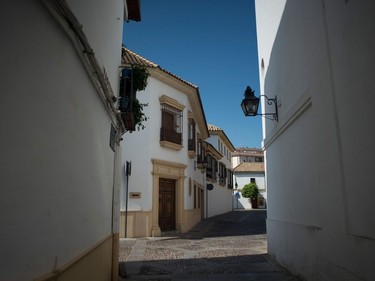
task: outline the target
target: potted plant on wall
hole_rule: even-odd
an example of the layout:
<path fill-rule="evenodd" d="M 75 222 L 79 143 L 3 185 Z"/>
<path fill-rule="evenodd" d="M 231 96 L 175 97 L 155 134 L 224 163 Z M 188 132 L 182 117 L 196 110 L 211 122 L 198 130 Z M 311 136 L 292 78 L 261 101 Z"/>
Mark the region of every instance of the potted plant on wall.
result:
<path fill-rule="evenodd" d="M 256 209 L 258 207 L 257 200 L 258 202 L 259 191 L 258 186 L 254 183 L 250 183 L 246 185 L 241 189 L 241 193 L 243 197 L 248 198 L 251 203 L 252 208 Z"/>
<path fill-rule="evenodd" d="M 119 107 L 121 112 L 121 116 L 125 125 L 125 128 L 130 131 L 134 131 L 137 126 L 138 129 L 144 129 L 143 121 L 147 121 L 148 117 L 143 113 L 143 109 L 148 105 L 146 104 L 140 103 L 136 96 L 136 93 L 145 89 L 147 85 L 147 81 L 149 74 L 146 67 L 141 66 L 137 65 L 132 65 L 131 67 L 123 68 L 120 80 L 120 102 Z"/>

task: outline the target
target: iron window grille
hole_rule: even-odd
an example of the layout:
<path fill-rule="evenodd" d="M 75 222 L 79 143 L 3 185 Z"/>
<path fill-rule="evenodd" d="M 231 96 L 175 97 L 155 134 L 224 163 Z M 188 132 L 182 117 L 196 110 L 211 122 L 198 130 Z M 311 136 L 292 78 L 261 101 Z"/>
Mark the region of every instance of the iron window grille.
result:
<path fill-rule="evenodd" d="M 167 104 L 162 104 L 162 125 L 160 135 L 160 141 L 166 141 L 181 145 L 182 145 L 182 125 L 183 115 L 182 111 L 171 106 Z"/>

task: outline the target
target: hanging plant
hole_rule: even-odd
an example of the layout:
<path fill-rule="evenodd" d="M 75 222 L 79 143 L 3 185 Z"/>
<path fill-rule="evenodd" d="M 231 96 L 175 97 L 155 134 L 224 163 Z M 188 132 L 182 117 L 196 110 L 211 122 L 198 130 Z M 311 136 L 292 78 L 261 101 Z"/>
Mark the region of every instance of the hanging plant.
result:
<path fill-rule="evenodd" d="M 122 70 L 122 74 L 120 80 L 119 108 L 121 112 L 121 117 L 124 123 L 126 130 L 131 131 L 144 129 L 145 127 L 143 123 L 149 119 L 143 112 L 144 108 L 149 105 L 145 103 L 140 103 L 136 95 L 138 91 L 142 91 L 146 89 L 148 80 L 149 74 L 147 67 L 145 66 L 133 64 L 131 67 L 127 67 Z M 125 52 L 125 48 L 123 44 L 122 49 L 122 56 L 124 57 Z"/>
<path fill-rule="evenodd" d="M 132 67 L 133 73 L 133 91 L 137 92 L 140 91 L 144 91 L 147 86 L 147 82 L 149 75 L 149 73 L 146 67 L 137 65 L 133 65 Z M 143 109 L 148 106 L 148 104 L 142 103 L 140 103 L 138 99 L 135 97 L 133 101 L 133 110 L 135 125 L 137 127 L 137 131 L 145 128 L 143 122 L 148 120 L 148 117 L 144 114 Z"/>
<path fill-rule="evenodd" d="M 149 75 L 149 73 L 146 67 L 144 66 L 136 65 L 132 65 L 133 73 L 133 89 L 136 91 L 140 91 L 144 90 L 147 86 L 147 82 Z"/>
<path fill-rule="evenodd" d="M 145 128 L 144 124 L 141 122 L 147 121 L 149 118 L 144 114 L 143 109 L 148 106 L 148 104 L 142 103 L 141 104 L 137 98 L 136 98 L 133 103 L 133 110 L 135 127 L 136 126 L 138 131 Z"/>

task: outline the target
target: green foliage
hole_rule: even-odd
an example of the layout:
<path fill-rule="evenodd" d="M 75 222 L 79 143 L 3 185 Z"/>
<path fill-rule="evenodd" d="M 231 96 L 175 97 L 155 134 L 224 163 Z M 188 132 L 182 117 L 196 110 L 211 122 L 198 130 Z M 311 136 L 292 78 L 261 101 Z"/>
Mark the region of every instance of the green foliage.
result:
<path fill-rule="evenodd" d="M 147 80 L 149 76 L 149 72 L 145 66 L 136 65 L 132 65 L 133 73 L 133 90 L 136 92 L 144 90 L 147 86 Z M 145 127 L 143 124 L 143 122 L 148 120 L 149 119 L 143 112 L 144 107 L 148 106 L 148 104 L 144 104 L 139 102 L 139 101 L 135 96 L 135 98 L 132 105 L 134 116 L 134 118 L 135 124 L 138 130 L 144 129 Z"/>
<path fill-rule="evenodd" d="M 146 67 L 144 66 L 136 65 L 132 65 L 133 73 L 133 89 L 136 91 L 141 91 L 145 89 L 147 85 L 147 80 L 149 76 L 149 73 Z"/>
<path fill-rule="evenodd" d="M 148 106 L 148 104 L 140 103 L 138 99 L 136 97 L 133 102 L 133 111 L 134 115 L 135 125 L 136 126 L 138 131 L 145 128 L 144 124 L 142 122 L 146 121 L 149 119 L 143 112 L 143 108 Z"/>
<path fill-rule="evenodd" d="M 257 198 L 259 194 L 259 190 L 256 184 L 254 183 L 249 183 L 242 188 L 241 192 L 242 196 L 246 198 L 255 199 Z"/>

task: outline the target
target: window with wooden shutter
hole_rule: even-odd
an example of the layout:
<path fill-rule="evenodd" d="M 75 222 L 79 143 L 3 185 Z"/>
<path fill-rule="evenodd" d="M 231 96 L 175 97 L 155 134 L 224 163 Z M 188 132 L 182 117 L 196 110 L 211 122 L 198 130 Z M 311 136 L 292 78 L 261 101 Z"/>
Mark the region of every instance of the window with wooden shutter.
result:
<path fill-rule="evenodd" d="M 195 142 L 196 136 L 196 129 L 195 122 L 193 118 L 189 118 L 189 122 L 188 139 L 188 150 L 191 151 L 196 151 L 196 140 Z"/>
<path fill-rule="evenodd" d="M 183 111 L 185 106 L 176 100 L 166 95 L 161 95 L 159 99 L 161 107 L 161 117 L 160 140 L 160 145 L 167 148 L 175 150 L 181 150 L 183 147 Z"/>
<path fill-rule="evenodd" d="M 182 143 L 182 111 L 181 111 L 166 104 L 162 104 L 162 124 L 160 138 L 161 141 L 166 141 L 181 145 Z"/>
<path fill-rule="evenodd" d="M 206 159 L 207 164 L 206 173 L 207 178 L 213 179 L 213 161 L 211 155 L 207 154 Z"/>
<path fill-rule="evenodd" d="M 133 68 L 126 68 L 121 71 L 120 83 L 119 102 L 119 108 L 121 113 L 121 117 L 124 123 L 126 129 L 131 131 L 135 130 L 135 125 L 136 125 L 134 116 L 133 107 L 133 103 L 135 99 L 135 92 L 133 89 Z"/>

